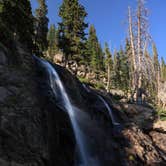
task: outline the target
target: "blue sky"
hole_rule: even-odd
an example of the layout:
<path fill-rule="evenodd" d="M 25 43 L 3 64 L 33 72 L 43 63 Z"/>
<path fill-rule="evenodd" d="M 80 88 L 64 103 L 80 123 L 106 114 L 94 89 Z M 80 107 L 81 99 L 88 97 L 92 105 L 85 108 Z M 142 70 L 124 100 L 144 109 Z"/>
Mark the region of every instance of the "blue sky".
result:
<path fill-rule="evenodd" d="M 108 42 L 111 49 L 111 50 L 118 49 L 121 44 L 123 45 L 125 40 L 125 38 L 127 35 L 127 12 L 128 6 L 130 6 L 134 8 L 136 7 L 136 0 L 80 0 L 80 2 L 85 8 L 88 14 L 88 16 L 86 20 L 89 24 L 94 24 L 95 27 L 97 31 L 98 38 L 102 45 L 106 42 Z M 150 12 L 149 20 L 150 28 L 150 33 L 157 46 L 159 55 L 160 57 L 162 56 L 166 59 L 166 11 L 165 13 L 166 7 L 166 0 L 147 0 L 146 6 Z M 48 10 L 49 11 L 48 15 L 50 22 L 50 23 L 54 23 L 56 25 L 59 20 L 60 20 L 58 16 L 58 9 L 62 2 L 62 0 L 47 0 Z M 31 0 L 33 11 L 37 6 L 37 0 Z"/>

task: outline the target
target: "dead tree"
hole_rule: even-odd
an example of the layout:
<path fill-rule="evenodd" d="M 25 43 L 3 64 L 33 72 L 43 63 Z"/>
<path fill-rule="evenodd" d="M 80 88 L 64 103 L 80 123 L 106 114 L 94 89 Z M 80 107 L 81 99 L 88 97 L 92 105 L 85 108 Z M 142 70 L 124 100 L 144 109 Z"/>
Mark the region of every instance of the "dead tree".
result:
<path fill-rule="evenodd" d="M 141 90 L 139 89 L 143 89 L 142 84 L 144 76 L 145 77 L 147 77 L 146 72 L 148 67 L 150 66 L 145 66 L 145 63 L 143 62 L 147 61 L 147 60 L 144 54 L 144 50 L 148 42 L 149 42 L 150 36 L 148 32 L 148 12 L 144 5 L 145 1 L 143 0 L 138 0 L 138 4 L 137 11 L 135 15 L 134 20 L 131 14 L 131 10 L 129 6 L 129 15 L 128 13 L 129 21 L 129 29 L 130 43 L 132 50 L 132 61 L 134 70 L 133 75 L 133 89 L 135 90 L 136 94 L 136 101 L 139 102 L 139 101 L 142 102 L 142 96 L 138 94 L 142 94 L 138 92 Z"/>
<path fill-rule="evenodd" d="M 131 14 L 131 10 L 129 6 L 128 11 L 129 26 L 129 29 L 130 43 L 130 44 L 132 52 L 131 65 L 133 69 L 132 71 L 131 69 L 132 73 L 132 90 L 134 91 L 136 87 L 136 69 L 137 71 L 136 62 L 136 54 L 135 49 L 134 38 L 133 27 L 133 23 Z"/>

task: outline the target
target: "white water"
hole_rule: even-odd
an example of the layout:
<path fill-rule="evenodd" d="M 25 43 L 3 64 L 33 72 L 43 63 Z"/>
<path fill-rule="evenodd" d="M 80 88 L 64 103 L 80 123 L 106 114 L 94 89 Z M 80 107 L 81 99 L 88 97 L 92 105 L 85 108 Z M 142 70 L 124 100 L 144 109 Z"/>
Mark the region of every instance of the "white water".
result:
<path fill-rule="evenodd" d="M 87 92 L 89 93 L 90 91 L 90 89 L 83 83 L 82 85 Z"/>
<path fill-rule="evenodd" d="M 111 118 L 113 125 L 116 125 L 114 126 L 119 125 L 120 125 L 120 124 L 116 122 L 112 112 L 112 110 L 108 104 L 104 99 L 103 97 L 98 95 L 99 99 L 103 102 L 107 109 Z"/>
<path fill-rule="evenodd" d="M 55 70 L 52 66 L 51 64 L 46 61 L 39 59 L 40 61 L 47 70 L 49 73 L 50 85 L 55 95 L 57 95 L 57 87 L 59 91 L 58 94 L 62 98 L 62 102 L 69 115 L 71 122 L 75 135 L 76 141 L 79 149 L 81 161 L 83 163 L 79 163 L 82 165 L 80 166 L 89 166 L 89 162 L 90 158 L 88 155 L 85 144 L 84 143 L 83 139 L 83 135 L 79 127 L 75 118 L 75 112 L 74 108 L 71 103 L 69 98 L 63 85 L 59 77 L 59 76 Z"/>
<path fill-rule="evenodd" d="M 112 112 L 112 110 L 108 104 L 102 96 L 98 95 L 97 95 L 99 99 L 103 102 L 107 109 L 111 118 L 113 125 L 116 125 L 114 126 L 119 125 L 120 125 L 120 124 L 116 122 L 114 116 Z M 90 92 L 90 89 L 84 84 L 82 84 L 86 91 L 89 92 Z"/>

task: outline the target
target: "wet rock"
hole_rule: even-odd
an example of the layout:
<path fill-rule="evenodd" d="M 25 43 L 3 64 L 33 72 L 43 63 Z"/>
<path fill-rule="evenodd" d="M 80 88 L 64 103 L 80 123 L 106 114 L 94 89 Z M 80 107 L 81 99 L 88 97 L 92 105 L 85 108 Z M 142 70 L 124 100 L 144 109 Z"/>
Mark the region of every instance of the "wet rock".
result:
<path fill-rule="evenodd" d="M 7 58 L 5 54 L 1 49 L 0 51 L 0 65 L 7 65 L 8 63 L 8 62 Z"/>
<path fill-rule="evenodd" d="M 13 55 L 8 54 L 8 58 L 11 60 L 10 67 L 8 64 L 4 65 L 0 65 L 0 135 L 0 166 L 25 166 L 29 165 L 34 166 L 52 166 L 56 165 L 66 166 L 67 164 L 72 165 L 73 160 L 74 142 L 73 135 L 70 123 L 67 115 L 56 106 L 55 100 L 51 100 L 53 98 L 49 92 L 49 87 L 47 84 L 46 78 L 42 76 L 34 61 L 32 57 L 29 53 L 25 51 L 23 47 L 19 45 L 18 53 L 16 55 L 19 59 L 20 65 L 13 63 L 11 59 Z M 40 84 L 45 86 L 42 89 L 40 86 Z M 63 159 L 58 159 L 60 154 Z M 5 50 L 0 47 L 0 51 Z M 3 64 L 6 63 L 3 59 Z M 61 142 L 58 141 L 60 137 Z M 43 94 L 46 92 L 47 95 Z"/>
<path fill-rule="evenodd" d="M 4 87 L 0 87 L 0 103 L 6 102 L 5 101 L 7 98 L 8 97 L 12 94 Z"/>

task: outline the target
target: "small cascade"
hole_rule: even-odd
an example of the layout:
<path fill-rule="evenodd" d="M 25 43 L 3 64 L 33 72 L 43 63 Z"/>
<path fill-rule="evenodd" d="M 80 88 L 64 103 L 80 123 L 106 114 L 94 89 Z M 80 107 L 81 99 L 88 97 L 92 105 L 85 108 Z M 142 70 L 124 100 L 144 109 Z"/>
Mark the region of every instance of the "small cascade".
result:
<path fill-rule="evenodd" d="M 102 96 L 98 95 L 97 95 L 99 99 L 103 102 L 108 111 L 112 121 L 113 125 L 116 126 L 120 125 L 120 124 L 116 122 L 114 116 L 112 112 L 112 110 L 108 104 Z M 89 93 L 92 91 L 84 84 L 82 84 L 82 85 L 87 92 Z"/>
<path fill-rule="evenodd" d="M 78 125 L 78 122 L 76 121 L 74 105 L 73 107 L 72 105 L 64 87 L 62 81 L 61 81 L 59 76 L 55 69 L 54 69 L 50 63 L 41 59 L 37 58 L 46 69 L 48 71 L 49 77 L 50 85 L 53 91 L 53 92 L 56 96 L 58 95 L 62 101 L 62 103 L 67 112 L 68 112 L 69 116 L 74 132 L 76 140 L 78 147 L 79 150 L 81 163 L 77 164 L 83 166 L 89 166 L 89 162 L 90 158 L 87 151 L 86 146 L 83 139 L 83 134 Z"/>
<path fill-rule="evenodd" d="M 112 110 L 108 104 L 103 97 L 98 95 L 98 98 L 103 102 L 107 109 L 111 118 L 112 122 L 114 126 L 120 125 L 120 124 L 116 122 L 114 116 L 112 112 Z"/>
<path fill-rule="evenodd" d="M 91 92 L 89 88 L 83 83 L 82 85 L 87 92 L 90 93 Z"/>

